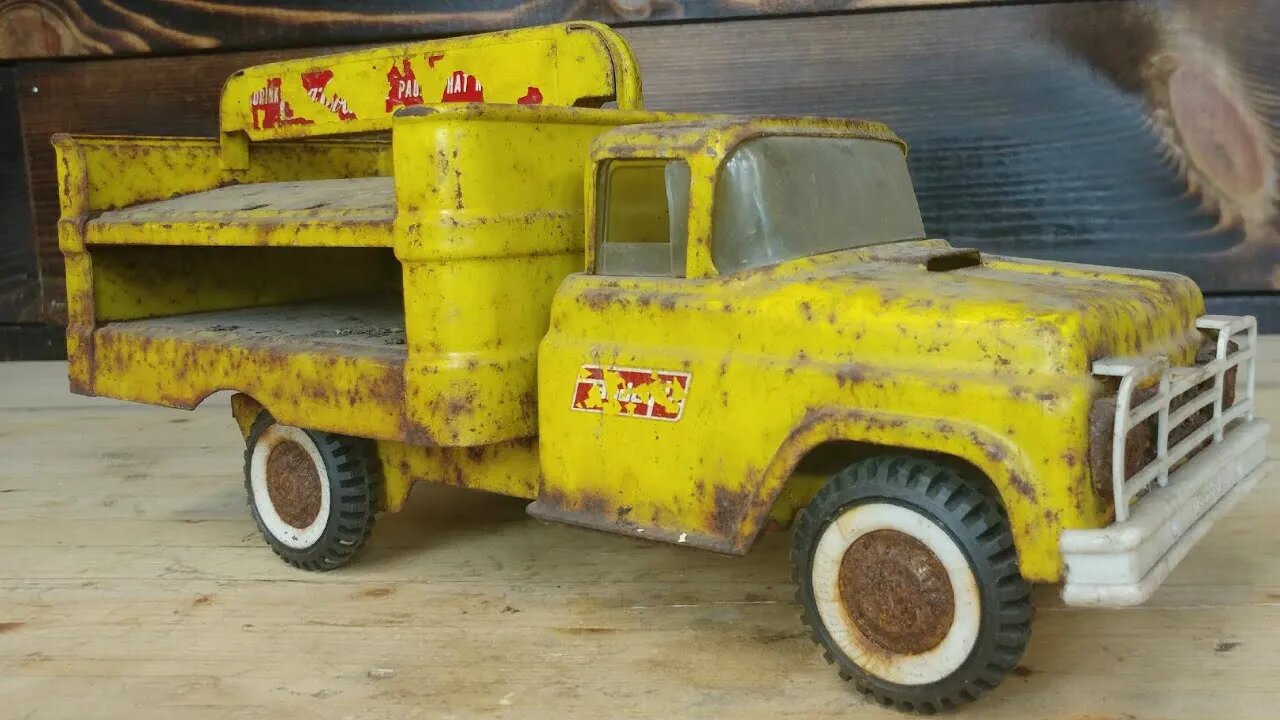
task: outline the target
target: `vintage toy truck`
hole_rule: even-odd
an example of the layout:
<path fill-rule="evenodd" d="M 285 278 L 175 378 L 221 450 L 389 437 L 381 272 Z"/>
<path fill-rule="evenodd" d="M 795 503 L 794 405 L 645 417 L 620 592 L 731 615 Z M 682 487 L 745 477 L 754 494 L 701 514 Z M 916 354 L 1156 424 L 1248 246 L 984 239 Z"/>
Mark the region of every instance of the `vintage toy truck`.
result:
<path fill-rule="evenodd" d="M 805 622 L 841 674 L 881 702 L 918 713 L 950 709 L 990 691 L 1016 664 L 1029 637 L 1031 583 L 1062 583 L 1065 603 L 1106 606 L 1143 602 L 1204 532 L 1261 479 L 1268 425 L 1253 416 L 1256 325 L 1250 317 L 1204 316 L 1200 291 L 1183 276 L 988 256 L 929 238 L 921 222 L 901 142 L 885 125 L 841 119 L 732 117 L 643 111 L 637 66 L 624 40 L 603 25 L 577 23 L 469 38 L 426 42 L 246 68 L 225 83 L 219 139 L 57 136 L 73 391 L 188 409 L 217 391 L 233 391 L 234 415 L 246 440 L 245 483 L 253 516 L 267 542 L 291 565 L 319 571 L 341 566 L 365 543 L 377 512 L 399 510 L 416 481 L 448 483 L 526 498 L 535 517 L 731 554 L 746 553 L 767 523 L 796 520 L 792 561 Z"/>

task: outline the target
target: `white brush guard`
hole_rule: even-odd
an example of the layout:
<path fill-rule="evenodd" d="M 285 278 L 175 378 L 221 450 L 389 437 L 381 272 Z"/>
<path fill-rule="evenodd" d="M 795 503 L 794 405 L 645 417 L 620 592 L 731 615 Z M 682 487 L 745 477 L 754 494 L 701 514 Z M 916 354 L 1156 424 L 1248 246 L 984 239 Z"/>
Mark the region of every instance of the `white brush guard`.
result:
<path fill-rule="evenodd" d="M 1143 603 L 1209 528 L 1263 478 L 1268 423 L 1253 417 L 1257 331 L 1254 317 L 1208 316 L 1198 318 L 1197 328 L 1216 334 L 1216 356 L 1209 363 L 1192 367 L 1170 367 L 1165 357 L 1119 358 L 1100 360 L 1093 365 L 1093 374 L 1120 378 L 1112 443 L 1112 482 L 1116 522 L 1098 530 L 1064 530 L 1059 545 L 1067 569 L 1062 598 L 1067 605 L 1124 606 Z M 1157 417 L 1155 459 L 1131 475 L 1125 474 L 1126 442 L 1130 431 L 1153 416 Z M 1213 417 L 1170 447 L 1171 430 L 1211 404 Z M 1232 406 L 1224 407 L 1226 373 L 1236 366 L 1244 377 Z M 1156 395 L 1133 407 L 1134 390 L 1153 378 L 1158 378 Z M 1171 410 L 1170 402 L 1209 380 L 1213 385 Z M 1207 439 L 1212 443 L 1196 454 L 1192 452 Z"/>

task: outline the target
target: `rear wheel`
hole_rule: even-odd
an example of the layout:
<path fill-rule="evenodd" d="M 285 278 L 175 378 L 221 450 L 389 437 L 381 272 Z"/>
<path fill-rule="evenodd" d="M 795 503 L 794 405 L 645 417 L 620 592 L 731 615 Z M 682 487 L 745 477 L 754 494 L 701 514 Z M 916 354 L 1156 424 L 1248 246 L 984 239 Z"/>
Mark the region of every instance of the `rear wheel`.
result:
<path fill-rule="evenodd" d="M 280 424 L 268 412 L 261 412 L 255 421 L 248 436 L 245 457 L 245 484 L 251 513 L 262 535 L 278 556 L 290 564 L 306 570 L 330 570 L 345 564 L 362 547 L 371 532 L 379 502 L 382 483 L 370 441 Z"/>
<path fill-rule="evenodd" d="M 792 553 L 793 574 L 805 621 L 829 661 L 863 693 L 900 710 L 928 713 L 952 709 L 990 691 L 1016 666 L 1028 641 L 1031 607 L 1029 587 L 1019 573 L 1011 533 L 998 499 L 972 484 L 951 468 L 916 457 L 880 456 L 861 461 L 836 475 L 815 497 L 799 518 Z"/>

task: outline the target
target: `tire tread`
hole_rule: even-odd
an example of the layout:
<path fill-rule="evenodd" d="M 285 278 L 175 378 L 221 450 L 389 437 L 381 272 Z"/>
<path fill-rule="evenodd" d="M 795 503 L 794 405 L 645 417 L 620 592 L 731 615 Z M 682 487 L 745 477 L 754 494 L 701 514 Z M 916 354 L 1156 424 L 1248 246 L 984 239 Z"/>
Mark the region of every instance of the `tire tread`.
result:
<path fill-rule="evenodd" d="M 252 453 L 256 439 L 276 420 L 264 410 L 255 419 L 246 442 L 245 459 L 245 484 L 250 510 L 259 531 L 277 556 L 292 566 L 309 571 L 329 571 L 345 565 L 364 547 L 373 529 L 382 498 L 383 481 L 373 444 L 367 440 L 332 433 L 303 429 L 315 443 L 327 470 L 331 507 L 329 524 L 319 540 L 312 546 L 301 550 L 289 547 L 276 540 L 262 522 L 254 505 L 250 474 Z"/>
<path fill-rule="evenodd" d="M 814 642 L 820 646 L 828 663 L 835 665 L 839 676 L 882 705 L 906 712 L 926 714 L 953 710 L 976 700 L 996 687 L 1017 665 L 1029 639 L 1031 610 L 1030 588 L 1018 570 L 1017 555 L 1008 521 L 997 497 L 984 488 L 978 487 L 953 468 L 923 458 L 907 455 L 882 455 L 865 459 L 836 474 L 816 495 L 798 518 L 791 557 L 792 577 L 802 608 L 802 618 Z M 969 557 L 984 600 L 979 638 L 969 659 L 952 675 L 927 685 L 897 685 L 862 670 L 828 640 L 807 582 L 813 549 L 829 521 L 855 503 L 879 499 L 904 505 L 930 516 L 953 537 Z"/>

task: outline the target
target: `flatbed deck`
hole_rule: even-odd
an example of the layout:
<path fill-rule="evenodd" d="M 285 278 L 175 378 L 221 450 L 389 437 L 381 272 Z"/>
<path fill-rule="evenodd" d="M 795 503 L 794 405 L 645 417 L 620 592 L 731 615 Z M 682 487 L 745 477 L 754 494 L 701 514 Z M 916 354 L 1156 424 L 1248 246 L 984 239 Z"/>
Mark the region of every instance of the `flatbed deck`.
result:
<path fill-rule="evenodd" d="M 142 240 L 148 244 L 225 245 L 362 246 L 391 247 L 393 240 L 393 223 L 396 213 L 394 180 L 389 177 L 358 178 L 251 183 L 227 186 L 102 212 L 86 223 L 85 240 L 87 244 L 135 244 Z"/>
<path fill-rule="evenodd" d="M 190 343 L 216 343 L 232 348 L 263 348 L 283 352 L 301 353 L 310 352 L 354 356 L 374 357 L 403 362 L 406 356 L 404 315 L 397 298 L 350 301 L 337 300 L 224 310 L 108 323 L 97 332 L 110 335 L 127 335 L 146 340 L 177 340 Z"/>

